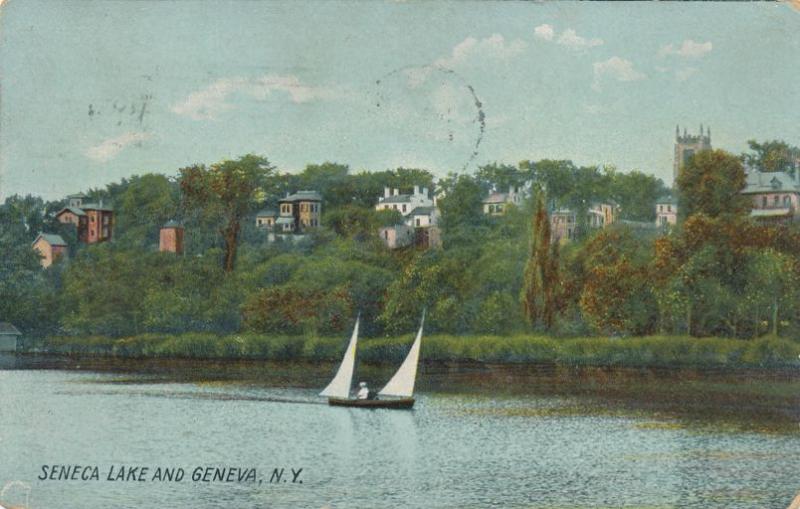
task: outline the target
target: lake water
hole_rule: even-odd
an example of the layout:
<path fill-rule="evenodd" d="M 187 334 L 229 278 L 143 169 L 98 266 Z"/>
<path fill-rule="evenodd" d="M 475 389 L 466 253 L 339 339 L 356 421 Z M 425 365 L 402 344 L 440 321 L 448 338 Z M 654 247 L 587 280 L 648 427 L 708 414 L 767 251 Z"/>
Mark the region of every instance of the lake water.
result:
<path fill-rule="evenodd" d="M 785 508 L 800 489 L 800 379 L 794 371 L 701 372 L 694 370 L 576 369 L 547 366 L 423 366 L 420 372 L 418 401 L 413 411 L 348 409 L 328 406 L 315 395 L 326 384 L 336 366 L 258 363 L 72 360 L 34 357 L 6 358 L 0 382 L 0 500 L 32 509 L 177 507 L 196 508 L 454 508 L 487 507 L 552 508 Z M 97 466 L 100 480 L 39 480 L 43 465 Z M 255 469 L 254 482 L 192 481 L 195 467 Z M 107 480 L 110 468 L 147 466 L 146 482 Z M 185 469 L 183 481 L 162 482 L 150 480 L 158 466 Z M 367 367 L 357 376 L 377 386 L 391 375 L 387 368 Z M 270 482 L 275 468 L 285 468 L 281 482 Z M 303 469 L 293 483 L 290 469 Z"/>

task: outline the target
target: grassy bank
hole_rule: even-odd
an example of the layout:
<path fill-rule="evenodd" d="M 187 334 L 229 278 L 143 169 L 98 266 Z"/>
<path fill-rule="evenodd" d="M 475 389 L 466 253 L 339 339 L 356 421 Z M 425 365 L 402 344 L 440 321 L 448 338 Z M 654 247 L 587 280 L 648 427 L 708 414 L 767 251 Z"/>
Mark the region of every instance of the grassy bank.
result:
<path fill-rule="evenodd" d="M 694 338 L 678 336 L 658 336 L 617 339 L 599 337 L 566 339 L 529 335 L 506 336 L 465 336 L 433 335 L 425 338 L 421 357 L 427 361 L 456 361 L 498 363 L 554 363 L 563 365 L 674 366 L 786 366 L 799 364 L 800 342 L 779 338 L 761 338 L 753 341 L 723 338 Z M 327 338 L 295 336 L 272 336 L 253 334 L 239 334 L 224 336 L 202 333 L 173 334 L 146 334 L 122 338 L 96 337 L 51 337 L 28 346 L 27 351 L 63 354 L 103 355 L 120 357 L 207 358 L 323 361 L 339 361 L 346 341 L 343 337 Z M 412 339 L 410 335 L 396 338 L 363 339 L 359 344 L 359 358 L 369 363 L 400 362 L 405 355 Z"/>

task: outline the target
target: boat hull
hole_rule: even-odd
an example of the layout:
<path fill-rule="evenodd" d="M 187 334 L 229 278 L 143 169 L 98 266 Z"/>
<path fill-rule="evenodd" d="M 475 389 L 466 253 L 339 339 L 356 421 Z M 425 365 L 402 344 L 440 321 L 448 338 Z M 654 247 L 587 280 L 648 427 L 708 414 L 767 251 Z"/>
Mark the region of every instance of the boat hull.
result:
<path fill-rule="evenodd" d="M 330 406 L 336 406 L 355 407 L 376 409 L 380 408 L 393 409 L 411 409 L 415 402 L 414 398 L 389 399 L 385 400 L 377 399 L 357 399 L 335 398 L 329 398 L 328 401 Z"/>

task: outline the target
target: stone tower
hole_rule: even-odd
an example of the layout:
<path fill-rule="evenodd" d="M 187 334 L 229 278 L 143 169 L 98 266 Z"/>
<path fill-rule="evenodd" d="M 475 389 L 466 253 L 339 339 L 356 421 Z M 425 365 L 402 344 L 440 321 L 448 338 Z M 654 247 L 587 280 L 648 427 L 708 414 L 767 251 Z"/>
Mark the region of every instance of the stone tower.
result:
<path fill-rule="evenodd" d="M 687 134 L 686 127 L 681 137 L 678 125 L 676 128 L 676 138 L 674 152 L 673 181 L 673 189 L 676 189 L 678 176 L 680 169 L 694 154 L 703 150 L 712 150 L 710 126 L 705 133 L 702 123 L 700 126 L 700 134 L 697 136 Z"/>

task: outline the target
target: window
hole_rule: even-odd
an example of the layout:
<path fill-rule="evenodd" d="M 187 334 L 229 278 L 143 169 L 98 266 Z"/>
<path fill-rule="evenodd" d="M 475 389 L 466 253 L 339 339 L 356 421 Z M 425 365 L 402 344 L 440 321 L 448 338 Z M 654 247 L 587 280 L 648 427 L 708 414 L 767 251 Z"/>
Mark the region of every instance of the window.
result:
<path fill-rule="evenodd" d="M 416 218 L 416 226 L 418 226 L 419 228 L 420 224 L 420 219 L 418 218 Z"/>
<path fill-rule="evenodd" d="M 108 225 L 109 223 L 109 216 L 107 215 L 106 214 L 103 218 L 103 223 L 104 225 Z"/>
<path fill-rule="evenodd" d="M 668 212 L 669 212 L 673 211 L 671 209 L 671 205 L 667 205 L 669 206 L 667 208 Z"/>
<path fill-rule="evenodd" d="M 388 230 L 385 230 L 384 232 L 384 236 L 385 240 L 388 240 Z"/>
<path fill-rule="evenodd" d="M 777 206 L 779 203 L 780 198 L 779 197 L 778 195 L 774 195 L 773 198 L 773 204 Z"/>
<path fill-rule="evenodd" d="M 762 207 L 767 207 L 767 198 L 768 197 L 764 196 L 762 198 Z"/>
<path fill-rule="evenodd" d="M 791 205 L 791 201 L 790 196 L 786 195 L 788 196 L 784 196 L 784 206 L 788 207 Z"/>
<path fill-rule="evenodd" d="M 90 215 L 90 220 L 93 224 L 95 221 L 95 216 L 93 215 L 91 217 Z"/>
<path fill-rule="evenodd" d="M 403 204 L 402 207 L 402 212 L 405 213 L 407 209 L 406 208 L 406 204 Z"/>

